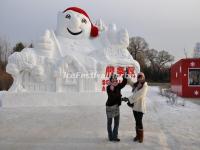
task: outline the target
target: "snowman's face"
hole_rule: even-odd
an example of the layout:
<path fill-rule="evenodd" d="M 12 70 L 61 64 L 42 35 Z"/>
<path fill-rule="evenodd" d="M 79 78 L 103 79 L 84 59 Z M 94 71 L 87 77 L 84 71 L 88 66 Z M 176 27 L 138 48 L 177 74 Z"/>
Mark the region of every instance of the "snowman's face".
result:
<path fill-rule="evenodd" d="M 69 10 L 62 14 L 63 21 L 62 24 L 62 35 L 64 35 L 66 37 L 74 39 L 79 38 L 89 38 L 90 36 L 91 27 L 91 23 L 89 19 L 85 16 L 81 14 L 74 11 Z"/>

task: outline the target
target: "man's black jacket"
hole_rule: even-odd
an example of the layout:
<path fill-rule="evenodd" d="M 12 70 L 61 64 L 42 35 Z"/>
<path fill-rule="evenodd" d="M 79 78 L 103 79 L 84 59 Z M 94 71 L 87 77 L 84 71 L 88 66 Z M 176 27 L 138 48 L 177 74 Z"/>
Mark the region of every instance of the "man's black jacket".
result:
<path fill-rule="evenodd" d="M 108 98 L 106 104 L 106 106 L 112 106 L 118 104 L 120 107 L 121 103 L 121 99 L 122 95 L 121 94 L 121 90 L 127 83 L 127 79 L 123 77 L 123 81 L 116 86 L 115 86 L 113 91 L 110 90 L 110 85 L 107 86 L 107 90 Z"/>

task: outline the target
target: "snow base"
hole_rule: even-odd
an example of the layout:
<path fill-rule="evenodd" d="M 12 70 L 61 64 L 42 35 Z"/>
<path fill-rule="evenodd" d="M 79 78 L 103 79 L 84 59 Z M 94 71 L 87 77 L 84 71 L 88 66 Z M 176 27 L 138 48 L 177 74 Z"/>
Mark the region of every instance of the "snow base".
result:
<path fill-rule="evenodd" d="M 90 105 L 105 105 L 105 100 L 106 102 L 107 97 L 106 93 L 100 92 L 88 92 L 76 93 L 78 92 L 70 93 L 64 93 L 44 92 L 38 92 L 30 93 L 26 92 L 22 93 L 18 93 L 3 92 L 1 95 L 0 101 L 1 105 L 0 106 L 3 107 L 39 107 L 54 106 L 52 107 L 61 106 L 67 106 Z M 101 101 L 99 101 L 99 97 L 102 97 Z"/>

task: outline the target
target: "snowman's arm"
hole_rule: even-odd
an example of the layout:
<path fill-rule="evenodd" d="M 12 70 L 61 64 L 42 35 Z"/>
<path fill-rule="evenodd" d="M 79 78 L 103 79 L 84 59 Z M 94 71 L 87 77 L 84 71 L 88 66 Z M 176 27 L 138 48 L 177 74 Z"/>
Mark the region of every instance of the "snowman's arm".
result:
<path fill-rule="evenodd" d="M 51 37 L 55 45 L 55 49 L 57 49 L 61 57 L 63 57 L 64 56 L 61 50 L 61 48 L 58 40 L 54 32 L 55 31 L 50 31 Z"/>

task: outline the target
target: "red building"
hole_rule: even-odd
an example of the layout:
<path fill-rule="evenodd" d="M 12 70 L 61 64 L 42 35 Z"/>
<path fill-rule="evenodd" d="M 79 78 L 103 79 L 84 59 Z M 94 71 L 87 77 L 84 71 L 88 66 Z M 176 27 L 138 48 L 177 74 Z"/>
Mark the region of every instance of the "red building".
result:
<path fill-rule="evenodd" d="M 180 96 L 185 97 L 191 97 L 195 98 L 199 97 L 200 99 L 200 58 L 193 58 L 189 59 L 182 59 L 177 62 L 171 66 L 171 89 Z"/>
<path fill-rule="evenodd" d="M 199 97 L 200 99 L 200 58 L 193 58 L 189 59 L 182 59 L 177 62 L 171 66 L 171 89 L 180 96 L 185 97 Z"/>

